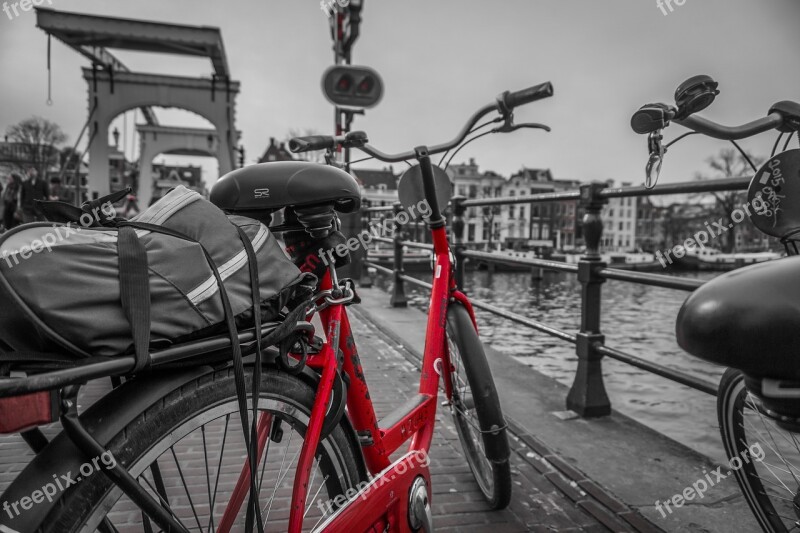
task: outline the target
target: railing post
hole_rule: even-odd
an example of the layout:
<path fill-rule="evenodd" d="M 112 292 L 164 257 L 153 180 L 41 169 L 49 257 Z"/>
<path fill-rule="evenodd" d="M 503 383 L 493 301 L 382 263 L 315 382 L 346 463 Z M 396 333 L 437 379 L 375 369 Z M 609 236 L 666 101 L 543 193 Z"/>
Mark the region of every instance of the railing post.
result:
<path fill-rule="evenodd" d="M 456 284 L 459 290 L 463 290 L 464 284 L 464 272 L 465 268 L 464 261 L 463 252 L 465 248 L 464 240 L 465 216 L 466 208 L 462 203 L 467 199 L 463 196 L 454 196 L 452 200 L 454 207 L 453 215 L 452 232 L 453 252 L 455 259 L 455 278 Z"/>
<path fill-rule="evenodd" d="M 610 402 L 604 386 L 602 371 L 602 355 L 596 349 L 604 344 L 604 336 L 600 331 L 601 317 L 601 287 L 605 280 L 596 273 L 607 265 L 600 258 L 600 245 L 603 227 L 601 213 L 603 206 L 607 203 L 606 199 L 598 197 L 598 192 L 607 186 L 602 183 L 593 183 L 581 186 L 580 206 L 586 211 L 583 218 L 583 234 L 586 247 L 586 253 L 579 262 L 578 279 L 582 285 L 581 298 L 581 328 L 577 336 L 576 352 L 578 359 L 578 366 L 572 387 L 567 397 L 567 408 L 576 412 L 583 417 L 598 417 L 610 415 L 611 409 Z"/>
<path fill-rule="evenodd" d="M 368 259 L 369 250 L 368 245 L 359 254 L 361 257 L 359 264 L 360 271 L 359 276 L 359 286 L 363 288 L 371 288 L 373 285 L 373 281 L 369 272 L 369 268 L 366 263 Z M 361 213 L 361 221 L 362 231 L 366 231 L 368 235 L 372 235 L 370 226 L 371 218 L 369 208 L 369 200 L 363 198 L 362 202 Z"/>
<path fill-rule="evenodd" d="M 404 290 L 404 282 L 401 276 L 404 275 L 403 262 L 403 247 L 402 243 L 403 237 L 403 229 L 398 220 L 398 216 L 402 209 L 402 205 L 398 202 L 393 205 L 394 227 L 394 285 L 390 301 L 391 307 L 407 307 L 407 299 Z"/>

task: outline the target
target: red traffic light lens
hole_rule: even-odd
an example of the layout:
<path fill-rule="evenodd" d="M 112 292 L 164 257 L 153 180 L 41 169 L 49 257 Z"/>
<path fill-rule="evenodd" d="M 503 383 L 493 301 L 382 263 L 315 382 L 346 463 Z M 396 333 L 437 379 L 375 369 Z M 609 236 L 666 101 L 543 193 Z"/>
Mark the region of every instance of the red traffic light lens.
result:
<path fill-rule="evenodd" d="M 344 75 L 336 82 L 335 87 L 336 92 L 341 93 L 346 93 L 350 92 L 353 85 L 353 78 L 349 75 Z"/>
<path fill-rule="evenodd" d="M 375 80 L 371 76 L 367 76 L 361 80 L 357 87 L 356 92 L 358 94 L 367 94 L 371 92 L 375 85 Z"/>

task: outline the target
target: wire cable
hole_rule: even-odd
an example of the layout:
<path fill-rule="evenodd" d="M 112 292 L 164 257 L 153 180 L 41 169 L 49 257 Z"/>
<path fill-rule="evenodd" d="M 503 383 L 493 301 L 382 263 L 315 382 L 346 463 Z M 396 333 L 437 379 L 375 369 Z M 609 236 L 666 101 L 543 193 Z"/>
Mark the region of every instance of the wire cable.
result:
<path fill-rule="evenodd" d="M 487 126 L 504 120 L 503 117 L 497 117 L 487 121 L 471 129 L 467 134 L 467 136 Z M 451 150 L 447 150 L 442 156 L 439 162 L 440 167 L 447 156 Z"/>
<path fill-rule="evenodd" d="M 754 172 L 758 172 L 758 169 L 754 164 L 750 158 L 737 142 L 733 140 L 729 141 L 735 146 L 747 162 L 750 165 Z"/>
<path fill-rule="evenodd" d="M 786 142 L 783 148 L 783 151 L 786 151 L 788 148 L 793 135 L 796 133 L 794 132 L 790 132 Z M 798 135 L 798 139 L 800 139 L 800 132 Z"/>
<path fill-rule="evenodd" d="M 453 153 L 443 168 L 443 170 L 447 170 L 453 158 L 457 155 L 460 150 L 472 142 L 480 138 L 489 134 L 494 133 L 494 130 L 491 130 L 480 134 L 466 141 L 459 146 Z"/>
<path fill-rule="evenodd" d="M 681 135 L 675 139 L 664 146 L 665 149 L 675 144 L 679 141 L 689 136 L 699 134 L 699 132 L 693 131 Z"/>
<path fill-rule="evenodd" d="M 772 150 L 771 153 L 770 158 L 774 157 L 777 152 L 777 149 L 784 134 L 783 132 L 780 132 L 776 140 Z"/>
<path fill-rule="evenodd" d="M 372 156 L 368 156 L 370 157 L 367 157 L 353 161 L 352 160 L 349 164 L 351 165 L 370 160 L 375 158 Z"/>

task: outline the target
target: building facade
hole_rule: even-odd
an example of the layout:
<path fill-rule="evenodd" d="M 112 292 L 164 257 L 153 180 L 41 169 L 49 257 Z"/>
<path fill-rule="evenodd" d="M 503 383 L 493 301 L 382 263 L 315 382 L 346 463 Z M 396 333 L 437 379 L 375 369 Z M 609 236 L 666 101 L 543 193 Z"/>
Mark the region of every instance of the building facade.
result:
<path fill-rule="evenodd" d="M 601 214 L 603 221 L 602 250 L 612 252 L 627 252 L 636 250 L 636 237 L 637 203 L 636 198 L 632 197 L 625 198 L 611 198 Z M 608 180 L 608 187 L 614 187 L 614 180 Z M 623 187 L 631 186 L 630 182 L 622 182 Z"/>
<path fill-rule="evenodd" d="M 448 166 L 447 172 L 453 182 L 454 194 L 470 199 L 479 198 L 491 198 L 503 196 L 503 186 L 506 180 L 501 176 L 491 171 L 481 172 L 474 159 L 470 159 L 468 163 Z M 485 249 L 496 249 L 502 242 L 504 235 L 502 208 L 498 207 L 469 207 L 465 214 L 465 228 L 463 238 L 465 243 L 472 248 Z"/>

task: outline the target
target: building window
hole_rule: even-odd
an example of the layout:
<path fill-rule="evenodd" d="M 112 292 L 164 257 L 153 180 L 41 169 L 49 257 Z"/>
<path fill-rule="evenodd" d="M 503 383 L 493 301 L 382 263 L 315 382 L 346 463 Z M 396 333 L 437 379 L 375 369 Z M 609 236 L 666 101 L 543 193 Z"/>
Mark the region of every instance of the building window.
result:
<path fill-rule="evenodd" d="M 511 205 L 509 207 L 509 217 L 510 219 L 514 219 L 515 217 L 515 207 L 517 206 Z"/>
<path fill-rule="evenodd" d="M 619 231 L 623 231 L 623 222 L 619 222 Z"/>

